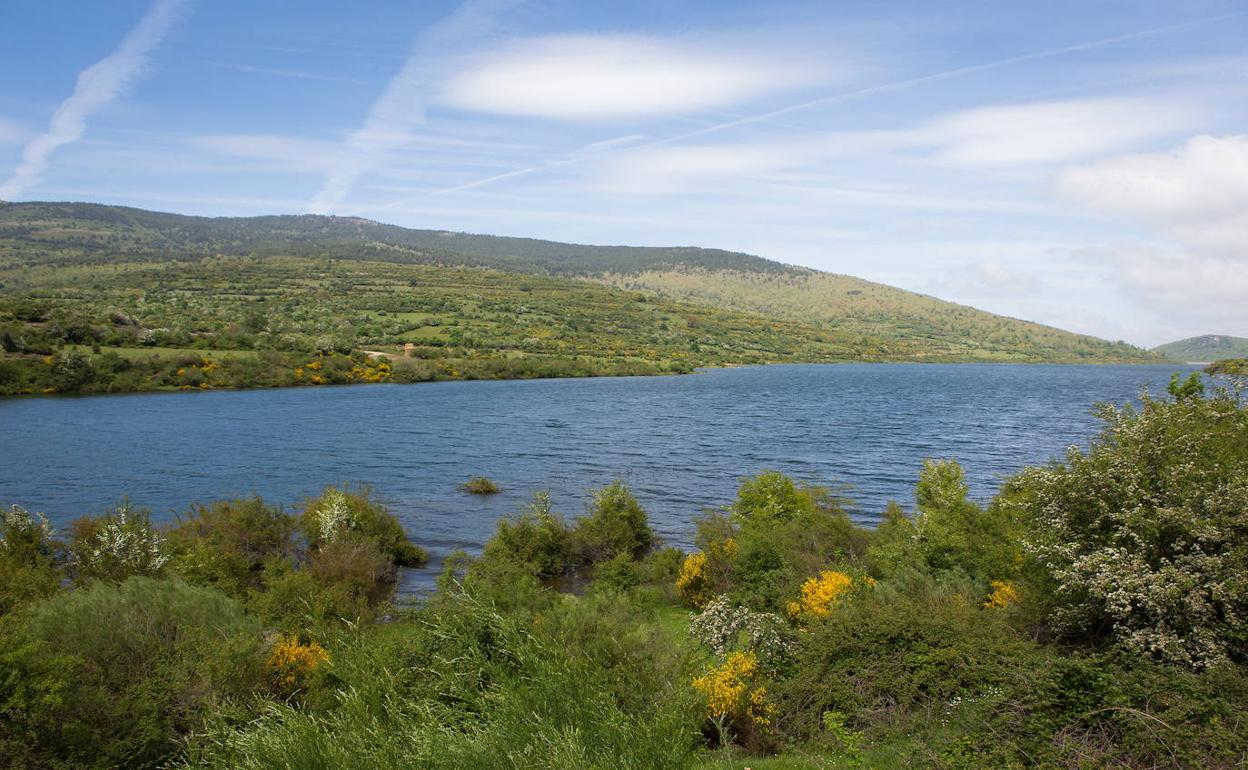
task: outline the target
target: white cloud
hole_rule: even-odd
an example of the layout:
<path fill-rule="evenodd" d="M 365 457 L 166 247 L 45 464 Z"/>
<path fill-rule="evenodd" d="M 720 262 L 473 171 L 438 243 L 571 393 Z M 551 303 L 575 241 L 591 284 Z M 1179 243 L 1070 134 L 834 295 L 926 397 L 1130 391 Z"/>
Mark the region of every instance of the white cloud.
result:
<path fill-rule="evenodd" d="M 384 164 L 392 153 L 410 140 L 412 129 L 424 121 L 428 95 L 441 60 L 456 44 L 482 36 L 492 27 L 496 16 L 515 0 L 469 0 L 449 16 L 419 36 L 403 66 L 374 102 L 364 122 L 332 156 L 332 166 L 320 190 L 307 207 L 315 213 L 328 213 L 339 207 L 361 176 Z"/>
<path fill-rule="evenodd" d="M 1123 151 L 1141 141 L 1190 129 L 1203 118 L 1199 111 L 1184 104 L 1171 101 L 1133 98 L 1055 101 L 983 107 L 959 112 L 936 120 L 919 130 L 913 138 L 916 144 L 932 146 L 938 160 L 959 164 L 988 165 L 1040 164 L 1074 160 L 1110 151 Z"/>
<path fill-rule="evenodd" d="M 30 141 L 24 149 L 21 163 L 11 178 L 0 187 L 0 199 L 12 199 L 20 196 L 27 189 L 38 184 L 52 152 L 63 145 L 76 141 L 84 134 L 88 118 L 99 109 L 115 99 L 146 66 L 149 54 L 163 39 L 181 16 L 187 4 L 187 0 L 156 0 L 139 22 L 125 37 L 117 48 L 108 56 L 79 73 L 74 91 L 54 112 L 47 130 Z"/>
<path fill-rule="evenodd" d="M 442 87 L 440 101 L 448 106 L 473 111 L 565 120 L 584 120 L 689 113 L 727 106 L 809 81 L 799 70 L 741 50 L 723 52 L 676 40 L 602 35 L 551 37 L 524 41 L 477 62 L 449 78 Z"/>
<path fill-rule="evenodd" d="M 1238 324 L 1229 333 L 1248 333 L 1248 191 L 1248 136 L 1202 136 L 1194 137 L 1170 152 L 1120 156 L 1065 170 L 1056 178 L 1059 195 L 1093 212 L 1125 217 L 1159 233 L 1161 243 L 1117 244 L 1104 251 L 1115 268 L 1114 275 L 1125 290 L 1160 311 L 1180 311 L 1216 322 Z"/>

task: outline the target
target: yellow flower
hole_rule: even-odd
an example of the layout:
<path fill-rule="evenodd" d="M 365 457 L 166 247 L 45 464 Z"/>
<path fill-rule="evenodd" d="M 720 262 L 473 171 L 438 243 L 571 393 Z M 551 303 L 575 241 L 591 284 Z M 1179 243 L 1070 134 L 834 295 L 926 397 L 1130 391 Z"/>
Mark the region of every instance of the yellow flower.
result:
<path fill-rule="evenodd" d="M 677 591 L 683 600 L 690 605 L 700 609 L 710 601 L 712 595 L 706 574 L 707 556 L 699 551 L 687 556 L 680 567 L 676 582 Z"/>
<path fill-rule="evenodd" d="M 327 651 L 315 642 L 302 643 L 296 636 L 282 636 L 274 646 L 266 662 L 266 666 L 279 684 L 287 688 L 296 686 L 312 671 L 329 659 Z"/>
<path fill-rule="evenodd" d="M 186 375 L 186 371 L 185 368 L 180 368 L 176 371 L 176 375 L 180 377 L 184 377 Z"/>
<path fill-rule="evenodd" d="M 802 585 L 800 600 L 787 602 L 786 611 L 794 620 L 805 617 L 821 618 L 827 617 L 832 609 L 840 600 L 843 594 L 851 588 L 854 582 L 852 576 L 844 572 L 824 570 L 818 576 L 807 579 Z"/>
<path fill-rule="evenodd" d="M 693 687 L 706 698 L 706 716 L 713 719 L 728 718 L 745 718 L 760 726 L 768 726 L 775 711 L 775 706 L 766 700 L 766 687 L 759 682 L 760 674 L 756 655 L 751 651 L 729 653 L 722 665 L 712 668 L 692 682 Z"/>
<path fill-rule="evenodd" d="M 315 360 L 306 364 L 306 368 L 310 369 L 314 371 L 318 370 L 322 368 L 322 364 L 319 360 Z"/>
<path fill-rule="evenodd" d="M 1013 583 L 1008 581 L 992 581 L 991 585 L 994 589 L 983 603 L 984 608 L 1002 609 L 1021 602 L 1021 595 Z"/>
<path fill-rule="evenodd" d="M 324 378 L 319 375 L 314 375 L 311 379 L 312 384 L 322 384 L 325 382 Z"/>

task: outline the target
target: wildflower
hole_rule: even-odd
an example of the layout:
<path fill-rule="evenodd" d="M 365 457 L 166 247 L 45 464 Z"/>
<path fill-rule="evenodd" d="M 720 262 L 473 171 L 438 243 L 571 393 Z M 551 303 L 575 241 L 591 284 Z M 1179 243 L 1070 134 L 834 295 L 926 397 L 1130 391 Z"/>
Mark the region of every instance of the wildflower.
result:
<path fill-rule="evenodd" d="M 706 698 L 706 717 L 713 719 L 738 719 L 747 720 L 755 726 L 762 727 L 769 725 L 775 712 L 775 706 L 766 700 L 766 686 L 760 682 L 760 671 L 756 655 L 752 651 L 730 653 L 721 665 L 713 667 L 700 677 L 696 677 L 692 682 L 693 687 Z"/>
<path fill-rule="evenodd" d="M 314 641 L 302 643 L 297 636 L 281 636 L 269 654 L 266 664 L 278 685 L 285 689 L 291 689 L 301 684 L 307 675 L 329 659 L 327 651 Z"/>
<path fill-rule="evenodd" d="M 763 663 L 777 663 L 787 658 L 793 649 L 792 632 L 782 617 L 773 613 L 758 612 L 745 607 L 733 607 L 727 596 L 719 596 L 709 603 L 701 613 L 693 617 L 690 628 L 693 635 L 709 647 L 718 655 L 726 655 L 732 646 L 744 640 L 746 647 L 757 654 Z"/>
<path fill-rule="evenodd" d="M 346 497 L 342 492 L 336 489 L 331 489 L 325 495 L 316 512 L 319 528 L 319 541 L 327 544 L 336 541 L 342 532 L 354 528 L 357 524 Z"/>
<path fill-rule="evenodd" d="M 818 576 L 807 579 L 802 585 L 800 600 L 787 602 L 786 609 L 787 614 L 794 619 L 828 617 L 832 608 L 853 585 L 854 580 L 849 574 L 837 571 L 823 570 Z"/>
<path fill-rule="evenodd" d="M 702 608 L 710 601 L 711 595 L 706 573 L 707 555 L 699 551 L 687 556 L 682 563 L 676 581 L 676 587 L 679 594 L 686 603 L 696 608 Z"/>
<path fill-rule="evenodd" d="M 1002 609 L 1020 603 L 1021 595 L 1013 583 L 1008 581 L 991 581 L 993 590 L 982 604 L 986 608 Z"/>

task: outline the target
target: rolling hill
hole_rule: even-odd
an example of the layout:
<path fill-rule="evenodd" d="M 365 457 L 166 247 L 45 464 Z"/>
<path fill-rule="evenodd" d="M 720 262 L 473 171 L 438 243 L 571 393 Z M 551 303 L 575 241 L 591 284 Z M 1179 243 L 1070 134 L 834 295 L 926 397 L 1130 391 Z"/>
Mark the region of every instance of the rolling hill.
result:
<path fill-rule="evenodd" d="M 160 367 L 147 359 L 202 350 L 220 359 L 220 369 L 239 368 L 229 385 L 260 381 L 286 385 L 312 352 L 400 356 L 407 378 L 427 379 L 679 372 L 697 366 L 742 363 L 841 361 L 1132 362 L 1160 359 L 1138 348 L 1001 316 L 861 279 L 787 265 L 748 254 L 691 247 L 595 246 L 399 227 L 357 218 L 310 215 L 208 218 L 86 203 L 0 203 L 0 334 L 10 366 L 25 367 L 8 392 L 37 391 L 47 379 L 32 363 L 36 357 L 80 345 L 150 365 L 143 387 L 172 387 L 188 366 Z M 241 351 L 267 356 L 268 375 L 249 370 Z M 370 376 L 365 362 L 349 370 Z"/>
<path fill-rule="evenodd" d="M 1152 349 L 1153 352 L 1161 355 L 1170 360 L 1189 362 L 1209 363 L 1227 359 L 1248 357 L 1248 338 L 1212 334 L 1198 336 L 1160 345 Z"/>

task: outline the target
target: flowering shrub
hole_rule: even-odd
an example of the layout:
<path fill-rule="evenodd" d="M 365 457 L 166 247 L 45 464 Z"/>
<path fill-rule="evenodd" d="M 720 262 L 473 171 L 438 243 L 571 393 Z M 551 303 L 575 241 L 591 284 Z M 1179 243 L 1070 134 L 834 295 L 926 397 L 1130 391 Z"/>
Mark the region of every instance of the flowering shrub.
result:
<path fill-rule="evenodd" d="M 1248 614 L 1248 482 L 1248 408 L 1236 394 L 1222 391 L 1205 398 L 1199 380 L 1171 384 L 1172 399 L 1160 400 L 1144 396 L 1141 409 L 1105 407 L 1100 411 L 1106 427 L 1085 453 L 1073 447 L 1062 462 L 1027 470 L 1014 479 L 1001 497 L 1029 521 L 1028 549 L 1045 575 L 1051 606 L 1049 621 L 1055 631 L 1073 640 L 1108 637 L 1131 651 L 1163 661 L 1201 668 L 1229 660 L 1248 661 L 1248 636 L 1243 631 Z"/>
<path fill-rule="evenodd" d="M 775 705 L 767 700 L 767 689 L 763 681 L 757 656 L 751 651 L 729 653 L 721 664 L 712 667 L 701 676 L 695 678 L 691 684 L 706 700 L 705 714 L 710 719 L 730 729 L 739 737 L 749 737 L 765 732 L 770 727 L 776 711 Z"/>
<path fill-rule="evenodd" d="M 688 555 L 681 564 L 676 582 L 677 591 L 682 600 L 690 606 L 700 609 L 710 601 L 711 595 L 707 580 L 706 572 L 707 558 L 705 553 L 699 551 Z"/>
<path fill-rule="evenodd" d="M 284 690 L 291 690 L 302 684 L 310 673 L 330 658 L 327 651 L 314 641 L 302 642 L 297 636 L 283 635 L 275 643 L 266 661 L 266 666 L 275 683 Z"/>
<path fill-rule="evenodd" d="M 46 554 L 50 552 L 51 542 L 55 532 L 42 512 L 32 514 L 20 506 L 13 505 L 7 509 L 0 509 L 0 548 L 12 554 L 31 552 Z"/>
<path fill-rule="evenodd" d="M 983 603 L 984 608 L 1002 609 L 1021 603 L 1021 596 L 1016 586 L 1011 581 L 992 581 L 991 585 L 993 589 Z"/>
<path fill-rule="evenodd" d="M 315 507 L 309 509 L 316 521 L 318 543 L 328 544 L 336 541 L 344 533 L 357 527 L 357 521 L 348 503 L 346 495 L 340 490 L 330 488 L 323 496 Z"/>
<path fill-rule="evenodd" d="M 727 596 L 719 596 L 709 603 L 702 612 L 692 618 L 691 631 L 694 637 L 712 649 L 717 655 L 724 656 L 738 643 L 756 655 L 764 665 L 774 665 L 788 658 L 793 648 L 792 631 L 780 615 L 752 610 L 746 607 L 733 606 Z"/>
<path fill-rule="evenodd" d="M 70 563 L 78 580 L 96 578 L 119 581 L 134 575 L 157 575 L 169 560 L 165 550 L 165 539 L 151 527 L 149 512 L 134 508 L 126 501 L 119 506 L 98 519 L 82 519 L 75 523 L 73 537 L 69 546 Z"/>
<path fill-rule="evenodd" d="M 810 619 L 827 617 L 831 610 L 854 585 L 854 578 L 846 572 L 824 570 L 817 576 L 808 579 L 802 583 L 800 599 L 788 603 L 785 608 L 788 615 L 795 619 Z"/>

